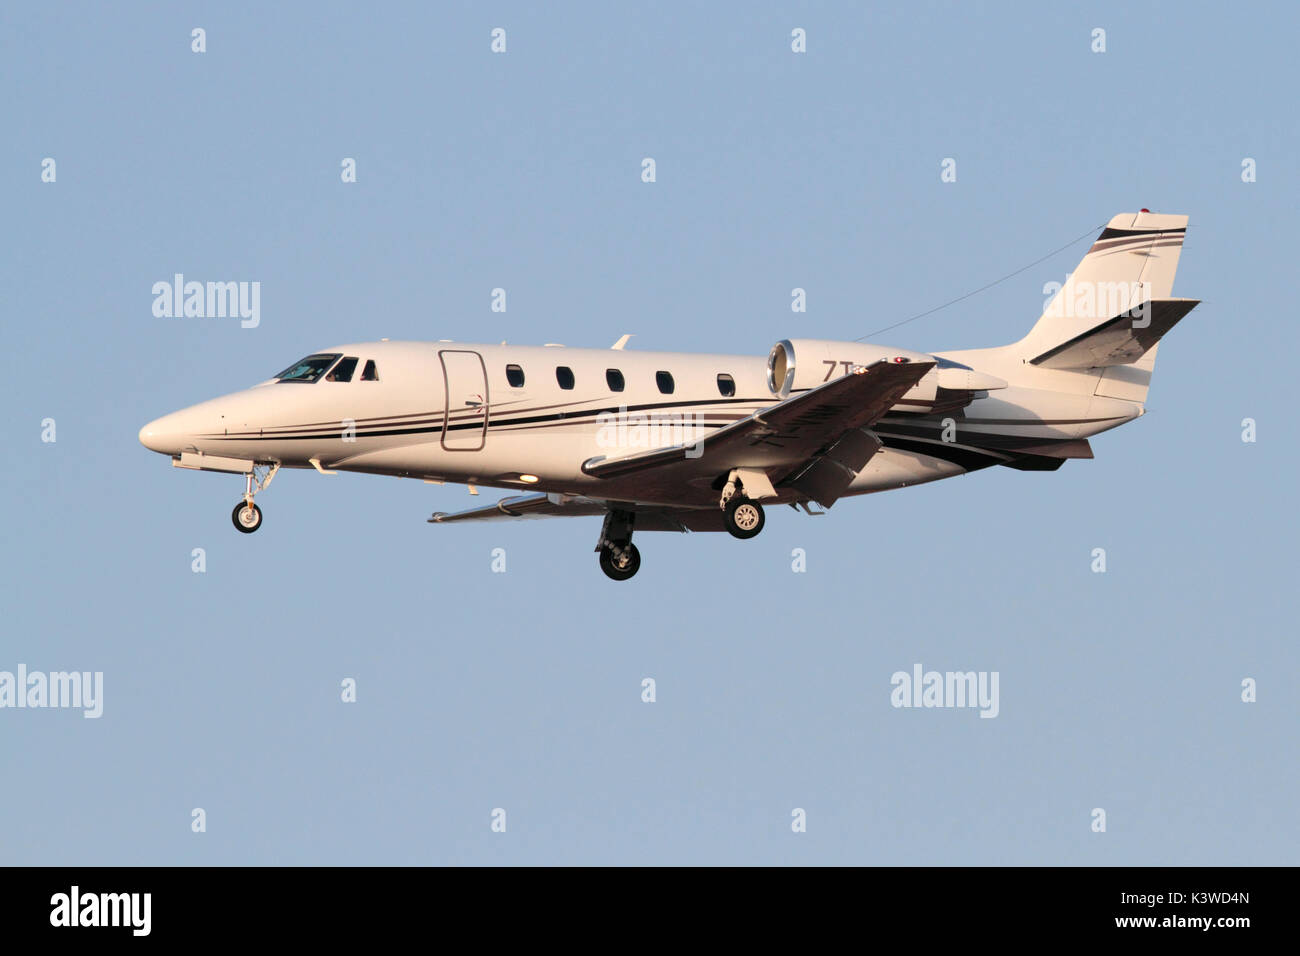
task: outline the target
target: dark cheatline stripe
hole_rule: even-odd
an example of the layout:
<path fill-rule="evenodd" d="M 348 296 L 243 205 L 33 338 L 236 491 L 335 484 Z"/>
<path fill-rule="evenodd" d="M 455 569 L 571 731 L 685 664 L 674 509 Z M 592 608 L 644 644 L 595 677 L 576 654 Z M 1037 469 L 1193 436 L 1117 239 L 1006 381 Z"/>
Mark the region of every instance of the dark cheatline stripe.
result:
<path fill-rule="evenodd" d="M 1181 248 L 1184 240 L 1180 238 L 1155 241 L 1148 239 L 1126 240 L 1115 240 L 1095 243 L 1088 251 L 1089 256 L 1102 257 L 1114 254 L 1135 253 L 1165 247 L 1174 247 Z"/>
<path fill-rule="evenodd" d="M 1140 236 L 1151 237 L 1164 234 L 1185 234 L 1186 227 L 1173 228 L 1131 229 L 1125 229 L 1106 227 L 1100 235 L 1097 241 L 1115 238 Z"/>
<path fill-rule="evenodd" d="M 594 418 L 603 413 L 618 415 L 625 409 L 621 406 L 504 419 L 490 418 L 489 431 L 496 427 L 563 421 L 568 422 Z M 720 398 L 683 402 L 663 402 L 626 406 L 626 412 L 634 412 L 716 405 L 750 404 L 760 405 L 772 399 L 736 398 Z M 327 437 L 340 431 L 342 422 L 331 428 L 308 433 L 267 435 L 257 434 L 206 435 L 201 437 L 211 440 L 246 441 L 303 440 Z M 401 435 L 434 434 L 444 431 L 440 423 L 430 427 L 396 427 L 356 431 L 357 437 L 389 437 Z M 450 424 L 448 431 L 483 428 L 481 420 Z M 282 426 L 289 429 L 295 426 Z"/>
<path fill-rule="evenodd" d="M 342 426 L 341 421 L 267 427 L 255 432 L 229 432 L 223 435 L 208 435 L 204 438 L 222 438 L 251 439 L 328 437 L 339 432 Z M 383 416 L 354 420 L 359 427 L 364 422 L 378 423 L 364 428 L 412 428 L 419 425 L 437 424 L 444 420 L 444 411 L 437 410 L 425 412 L 391 416 Z M 475 412 L 458 410 L 452 414 L 452 421 L 470 421 L 477 425 Z M 589 400 L 584 401 L 540 406 L 529 410 L 534 412 L 546 409 L 568 407 L 584 403 Z M 495 410 L 518 404 L 519 401 L 492 403 Z M 367 435 L 371 432 L 359 431 L 358 435 Z M 509 414 L 515 414 L 518 410 L 512 410 Z"/>
<path fill-rule="evenodd" d="M 1089 250 L 1089 254 L 1104 256 L 1112 254 L 1133 253 L 1167 247 L 1181 248 L 1183 244 L 1182 238 L 1174 240 L 1150 242 L 1151 241 L 1122 241 L 1112 244 L 1096 244 Z"/>
<path fill-rule="evenodd" d="M 997 452 L 1011 456 L 1018 455 L 1023 448 L 1039 449 L 1058 448 L 1075 445 L 1080 440 L 1065 438 L 1048 438 L 1002 434 L 984 434 L 967 431 L 961 434 L 960 444 L 964 447 Z M 941 440 L 942 427 L 939 423 L 925 424 L 895 423 L 879 424 L 875 430 L 878 435 L 886 433 L 900 437 L 912 437 L 922 439 Z"/>
<path fill-rule="evenodd" d="M 957 418 L 953 416 L 959 425 L 1006 425 L 1027 427 L 1032 426 L 1075 424 L 1090 424 L 1122 419 L 1125 416 L 1113 416 L 1097 418 L 1073 419 L 1036 419 L 1032 420 L 1018 419 L 975 418 L 971 417 Z M 904 423 L 907 419 L 901 419 L 893 415 L 887 415 L 880 418 L 879 425 L 884 426 Z"/>
<path fill-rule="evenodd" d="M 647 425 L 662 429 L 694 427 L 709 429 L 716 429 L 742 420 L 749 416 L 739 416 L 733 417 L 721 416 L 721 420 L 717 420 L 720 416 L 710 414 L 703 416 L 705 420 L 680 423 L 654 421 L 648 422 Z M 494 423 L 492 430 L 498 433 L 506 434 L 543 429 L 563 428 L 578 422 L 565 420 L 515 426 L 508 423 Z"/>

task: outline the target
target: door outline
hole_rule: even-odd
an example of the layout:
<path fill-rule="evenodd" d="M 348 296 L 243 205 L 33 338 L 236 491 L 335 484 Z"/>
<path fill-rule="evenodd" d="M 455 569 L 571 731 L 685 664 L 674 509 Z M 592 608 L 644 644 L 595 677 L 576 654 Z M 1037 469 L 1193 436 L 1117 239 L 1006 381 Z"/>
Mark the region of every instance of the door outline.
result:
<path fill-rule="evenodd" d="M 444 377 L 444 418 L 441 442 L 443 449 L 452 452 L 481 450 L 484 446 L 490 411 L 486 366 L 480 353 L 470 350 L 439 350 L 439 357 Z M 450 370 L 446 358 L 449 354 L 459 356 L 473 356 L 478 361 L 479 375 L 466 378 L 466 369 L 460 368 L 457 375 L 456 400 L 465 402 L 466 406 L 478 408 L 482 421 L 481 427 L 477 432 L 464 428 L 456 428 L 454 444 L 448 444 L 448 437 L 452 432 L 453 386 L 452 379 L 456 364 Z M 478 401 L 465 401 L 464 396 L 468 394 L 478 396 Z M 464 418 L 453 424 L 466 425 L 471 419 Z M 475 434 L 478 439 L 477 444 L 472 444 Z"/>

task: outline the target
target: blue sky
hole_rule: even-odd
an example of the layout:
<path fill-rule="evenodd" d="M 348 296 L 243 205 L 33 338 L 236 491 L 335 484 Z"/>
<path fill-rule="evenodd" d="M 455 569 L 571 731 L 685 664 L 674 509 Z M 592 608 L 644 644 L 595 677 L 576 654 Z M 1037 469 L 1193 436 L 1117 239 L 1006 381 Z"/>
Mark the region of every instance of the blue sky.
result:
<path fill-rule="evenodd" d="M 6 513 L 0 669 L 103 671 L 105 713 L 0 709 L 0 862 L 23 864 L 720 864 L 1296 864 L 1295 420 L 1289 410 L 1296 169 L 1294 10 L 1190 4 L 1035 5 L 655 4 L 122 5 L 21 3 L 0 11 L 4 298 Z M 284 473 L 261 499 L 266 527 L 245 537 L 229 525 L 239 478 L 177 471 L 136 443 L 139 426 L 165 412 L 257 382 L 318 347 L 383 337 L 605 346 L 632 331 L 634 348 L 763 354 L 781 337 L 856 338 L 968 292 L 1137 207 L 1192 216 L 1174 293 L 1205 301 L 1163 344 L 1145 419 L 1093 440 L 1096 457 L 1045 475 L 997 468 L 919 488 L 845 501 L 822 519 L 774 511 L 761 537 L 641 535 L 642 572 L 615 586 L 595 566 L 597 519 L 433 528 L 425 517 L 472 504 L 464 489 L 381 478 Z M 1086 248 L 1086 241 L 974 297 L 886 334 L 881 342 L 928 351 L 1002 344 L 1022 336 Z M 1000 672 L 1000 715 L 890 707 L 890 675 L 913 667 Z M 153 317 L 151 286 L 174 275 L 261 282 L 261 323 Z M 508 289 L 508 313 L 489 311 L 494 287 Z M 790 312 L 793 287 L 807 289 L 808 312 Z M 506 29 L 507 53 L 490 53 L 492 28 Z M 344 157 L 357 160 L 357 183 L 339 181 Z M 790 52 L 793 28 L 807 30 L 807 53 Z M 1240 701 L 1244 678 L 1258 680 L 1258 702 Z M 508 572 L 491 573 L 492 549 L 505 548 Z M 946 157 L 957 159 L 957 183 L 939 182 Z M 791 832 L 791 809 L 807 811 L 807 833 Z M 206 549 L 206 573 L 191 573 L 192 548 Z M 657 160 L 657 182 L 640 182 L 645 156 Z M 357 703 L 339 701 L 346 677 L 357 680 Z M 206 53 L 191 52 L 192 28 L 206 29 Z M 1107 573 L 1090 571 L 1096 547 L 1107 549 Z"/>

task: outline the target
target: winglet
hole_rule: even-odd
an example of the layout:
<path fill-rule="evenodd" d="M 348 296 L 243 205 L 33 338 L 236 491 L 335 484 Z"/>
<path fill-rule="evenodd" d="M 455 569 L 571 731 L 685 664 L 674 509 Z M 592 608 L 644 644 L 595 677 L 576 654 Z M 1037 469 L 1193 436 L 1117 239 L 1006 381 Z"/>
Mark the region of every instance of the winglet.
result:
<path fill-rule="evenodd" d="M 633 335 L 632 333 L 622 335 L 611 347 L 612 350 L 624 350 L 628 342 Z"/>

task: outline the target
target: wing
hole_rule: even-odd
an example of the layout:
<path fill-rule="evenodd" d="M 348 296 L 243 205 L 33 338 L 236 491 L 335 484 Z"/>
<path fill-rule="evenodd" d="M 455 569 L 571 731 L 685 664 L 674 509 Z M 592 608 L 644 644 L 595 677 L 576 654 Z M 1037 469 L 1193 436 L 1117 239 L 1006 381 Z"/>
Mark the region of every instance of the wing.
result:
<path fill-rule="evenodd" d="M 427 519 L 428 523 L 440 523 L 557 517 L 603 516 L 613 507 L 636 512 L 636 529 L 646 531 L 724 531 L 721 511 L 715 506 L 708 508 L 683 508 L 679 509 L 637 505 L 632 503 L 556 494 L 536 494 L 504 498 L 495 504 L 454 513 L 437 512 Z"/>
<path fill-rule="evenodd" d="M 507 497 L 492 505 L 454 513 L 435 512 L 428 523 L 603 515 L 613 508 L 636 512 L 639 530 L 713 531 L 723 529 L 716 491 L 707 488 L 715 476 L 738 468 L 765 472 L 776 487 L 792 490 L 829 508 L 882 444 L 867 428 L 881 417 L 936 364 L 931 362 L 893 363 L 881 360 L 765 409 L 711 433 L 694 445 L 678 445 L 612 459 L 598 456 L 583 463 L 582 470 L 590 476 L 610 480 L 611 495 L 596 497 L 548 493 Z M 708 478 L 701 489 L 699 478 Z"/>
<path fill-rule="evenodd" d="M 555 494 L 536 494 L 504 498 L 495 504 L 454 513 L 436 512 L 428 519 L 428 523 L 442 523 L 464 521 L 477 521 L 560 516 L 581 516 L 604 515 L 609 508 L 605 501 L 583 497 Z"/>
<path fill-rule="evenodd" d="M 694 479 L 724 475 L 737 468 L 763 472 L 775 488 L 788 488 L 829 507 L 882 445 L 867 429 L 936 365 L 932 362 L 897 363 L 881 360 L 868 366 L 857 366 L 847 375 L 802 393 L 713 432 L 694 445 L 677 445 L 616 458 L 596 457 L 585 461 L 581 469 L 588 475 L 621 484 L 620 479 L 636 477 L 640 500 L 670 500 L 674 487 L 680 490 Z"/>

